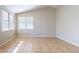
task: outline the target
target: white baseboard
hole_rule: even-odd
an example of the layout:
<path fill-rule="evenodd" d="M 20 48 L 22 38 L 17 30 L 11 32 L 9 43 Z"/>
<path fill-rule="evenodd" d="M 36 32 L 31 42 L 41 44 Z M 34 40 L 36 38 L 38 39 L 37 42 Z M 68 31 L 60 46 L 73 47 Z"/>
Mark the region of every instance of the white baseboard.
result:
<path fill-rule="evenodd" d="M 79 47 L 79 44 L 72 42 L 68 40 L 66 40 L 62 38 L 57 36 L 57 38 L 65 41 L 69 43 L 78 47 Z"/>
<path fill-rule="evenodd" d="M 29 36 L 21 35 L 17 35 L 17 37 L 57 37 L 55 36 Z"/>
<path fill-rule="evenodd" d="M 16 38 L 16 36 L 14 36 L 10 38 L 6 41 L 0 44 L 0 46 L 4 45 L 5 44 L 11 40 Z"/>

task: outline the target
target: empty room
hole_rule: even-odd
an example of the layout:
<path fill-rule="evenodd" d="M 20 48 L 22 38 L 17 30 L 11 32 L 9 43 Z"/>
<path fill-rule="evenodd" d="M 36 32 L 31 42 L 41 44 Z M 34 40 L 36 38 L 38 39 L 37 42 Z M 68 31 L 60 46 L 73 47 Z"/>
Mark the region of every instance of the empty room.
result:
<path fill-rule="evenodd" d="M 0 53 L 79 53 L 79 5 L 0 5 Z"/>

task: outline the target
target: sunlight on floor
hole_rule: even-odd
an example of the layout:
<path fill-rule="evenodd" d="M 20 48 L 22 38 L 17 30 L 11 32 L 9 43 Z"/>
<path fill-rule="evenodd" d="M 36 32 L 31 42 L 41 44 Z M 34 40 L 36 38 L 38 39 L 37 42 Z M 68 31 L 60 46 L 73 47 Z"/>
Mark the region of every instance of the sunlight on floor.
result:
<path fill-rule="evenodd" d="M 16 53 L 22 45 L 22 44 L 25 42 L 21 41 L 20 42 L 15 48 L 12 53 Z"/>

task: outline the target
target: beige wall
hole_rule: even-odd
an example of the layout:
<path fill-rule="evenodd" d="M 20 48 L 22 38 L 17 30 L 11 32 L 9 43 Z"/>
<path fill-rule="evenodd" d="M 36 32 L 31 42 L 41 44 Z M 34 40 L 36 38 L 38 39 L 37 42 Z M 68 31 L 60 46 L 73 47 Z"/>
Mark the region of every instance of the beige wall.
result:
<path fill-rule="evenodd" d="M 79 6 L 59 6 L 61 7 L 57 8 L 56 13 L 57 17 L 56 18 L 56 33 L 57 37 L 66 41 L 70 42 L 79 46 Z"/>
<path fill-rule="evenodd" d="M 26 16 L 27 17 L 32 16 L 34 19 L 34 29 L 32 30 L 19 30 L 18 28 L 17 33 L 21 38 L 21 36 L 25 36 L 28 37 L 26 36 L 31 37 L 51 37 L 55 36 L 56 31 L 56 27 L 55 29 L 56 25 L 55 27 L 56 23 L 55 20 L 56 22 L 55 15 L 56 17 L 55 13 L 56 14 L 55 12 L 56 10 L 52 8 L 45 8 L 37 10 L 34 11 L 26 12 L 18 14 L 17 15 L 17 21 L 18 21 L 18 17 L 22 16 Z M 18 22 L 16 23 L 18 24 Z"/>
<path fill-rule="evenodd" d="M 1 15 L 0 16 L 0 43 L 6 42 L 8 40 L 15 35 L 15 30 L 6 31 L 2 32 L 2 28 L 1 24 L 2 26 L 1 21 L 2 23 Z M 3 6 L 0 6 L 0 14 L 1 14 L 1 10 L 4 10 L 9 12 L 10 13 L 10 9 L 9 11 L 6 7 Z M 12 12 L 11 14 L 14 15 Z"/>

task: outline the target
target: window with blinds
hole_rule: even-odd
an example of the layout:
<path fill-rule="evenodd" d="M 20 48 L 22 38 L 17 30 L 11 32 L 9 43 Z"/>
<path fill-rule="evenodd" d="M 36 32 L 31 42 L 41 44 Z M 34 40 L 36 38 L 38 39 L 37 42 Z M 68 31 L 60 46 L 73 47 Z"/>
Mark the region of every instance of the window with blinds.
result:
<path fill-rule="evenodd" d="M 2 10 L 1 12 L 2 22 L 2 31 L 6 31 L 14 29 L 14 21 L 13 16 L 6 11 Z"/>
<path fill-rule="evenodd" d="M 18 29 L 33 29 L 33 17 L 19 17 L 18 24 L 19 22 L 18 26 Z"/>
<path fill-rule="evenodd" d="M 14 29 L 14 19 L 12 15 L 9 15 L 9 28 L 10 30 Z"/>
<path fill-rule="evenodd" d="M 9 25 L 8 27 L 9 23 L 8 14 L 8 12 L 4 11 L 3 10 L 1 16 L 2 14 L 2 31 L 6 31 L 9 30 Z"/>

